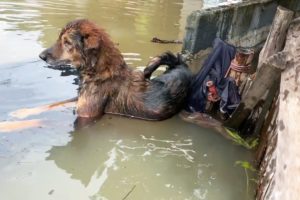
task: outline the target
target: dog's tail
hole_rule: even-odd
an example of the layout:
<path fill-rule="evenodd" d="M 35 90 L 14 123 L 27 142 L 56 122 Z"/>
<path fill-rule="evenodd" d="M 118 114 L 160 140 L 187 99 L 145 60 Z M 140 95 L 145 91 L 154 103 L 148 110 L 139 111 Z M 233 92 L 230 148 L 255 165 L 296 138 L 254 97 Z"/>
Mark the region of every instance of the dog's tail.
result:
<path fill-rule="evenodd" d="M 167 71 L 175 68 L 178 66 L 183 66 L 187 67 L 186 63 L 183 60 L 182 56 L 178 53 L 177 56 L 172 53 L 173 52 L 167 51 L 162 54 L 153 58 L 144 70 L 144 77 L 147 79 L 149 79 L 154 71 L 160 66 L 162 65 L 166 65 L 168 66 Z"/>
<path fill-rule="evenodd" d="M 170 67 L 171 68 L 175 67 L 176 65 L 180 64 L 180 61 L 179 56 L 174 55 L 172 52 L 168 51 L 166 52 L 165 52 L 159 56 L 160 58 L 160 64 L 162 65 L 166 65 Z"/>

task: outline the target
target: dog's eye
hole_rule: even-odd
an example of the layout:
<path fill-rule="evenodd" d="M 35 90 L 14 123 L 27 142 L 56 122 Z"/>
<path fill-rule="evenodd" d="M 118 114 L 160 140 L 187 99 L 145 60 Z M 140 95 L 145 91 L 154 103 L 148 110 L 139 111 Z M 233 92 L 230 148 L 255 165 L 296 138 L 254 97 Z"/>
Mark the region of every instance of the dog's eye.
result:
<path fill-rule="evenodd" d="M 67 46 L 71 46 L 71 42 L 67 40 L 64 40 L 64 45 Z"/>

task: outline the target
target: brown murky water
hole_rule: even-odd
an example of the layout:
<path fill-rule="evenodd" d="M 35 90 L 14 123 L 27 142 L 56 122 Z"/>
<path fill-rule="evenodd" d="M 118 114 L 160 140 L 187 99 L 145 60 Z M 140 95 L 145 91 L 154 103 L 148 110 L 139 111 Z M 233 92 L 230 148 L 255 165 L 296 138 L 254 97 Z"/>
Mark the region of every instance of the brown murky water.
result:
<path fill-rule="evenodd" d="M 215 132 L 181 121 L 177 116 L 162 122 L 149 122 L 106 115 L 94 125 L 79 131 L 73 131 L 73 122 L 76 117 L 73 113 L 73 108 L 63 108 L 25 118 L 33 122 L 42 121 L 43 125 L 23 130 L 0 133 L 0 200 L 41 199 L 74 200 L 131 199 L 135 200 L 172 199 L 198 199 L 231 200 L 253 199 L 253 186 L 250 175 L 247 180 L 245 170 L 234 163 L 240 160 L 251 161 L 252 157 L 251 152 L 233 144 Z M 114 1 L 104 0 L 58 0 L 54 1 L 44 0 L 0 0 L 0 121 L 19 121 L 9 113 L 21 108 L 38 106 L 76 96 L 76 77 L 65 71 L 58 71 L 46 68 L 37 56 L 40 51 L 54 42 L 60 29 L 69 21 L 78 18 L 89 18 L 105 28 L 119 46 L 129 64 L 136 67 L 145 66 L 149 58 L 167 50 L 177 52 L 181 50 L 181 45 L 163 45 L 150 43 L 151 38 L 155 36 L 164 39 L 183 39 L 185 20 L 188 13 L 195 9 L 216 4 L 218 0 L 203 2 L 199 0 L 150 0 L 130 1 L 118 0 Z"/>

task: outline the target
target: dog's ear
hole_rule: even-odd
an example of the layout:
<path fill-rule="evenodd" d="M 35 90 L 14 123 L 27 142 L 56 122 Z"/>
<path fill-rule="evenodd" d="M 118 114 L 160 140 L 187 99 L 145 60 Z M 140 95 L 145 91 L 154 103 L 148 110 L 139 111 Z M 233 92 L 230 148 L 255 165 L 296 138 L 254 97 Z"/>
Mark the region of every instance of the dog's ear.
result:
<path fill-rule="evenodd" d="M 99 37 L 98 37 L 95 35 L 85 34 L 83 37 L 83 41 L 84 47 L 87 51 L 88 50 L 98 49 L 100 45 L 100 41 Z"/>
<path fill-rule="evenodd" d="M 83 48 L 86 55 L 88 55 L 89 59 L 89 65 L 92 67 L 94 67 L 96 64 L 98 60 L 98 53 L 100 46 L 100 39 L 96 35 L 85 34 L 82 38 Z"/>

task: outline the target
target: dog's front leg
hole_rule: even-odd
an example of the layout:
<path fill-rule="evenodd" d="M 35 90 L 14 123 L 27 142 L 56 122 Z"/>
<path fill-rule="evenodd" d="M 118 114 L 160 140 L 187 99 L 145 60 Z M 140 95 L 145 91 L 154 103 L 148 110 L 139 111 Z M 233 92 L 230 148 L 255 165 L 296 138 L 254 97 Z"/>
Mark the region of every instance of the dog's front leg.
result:
<path fill-rule="evenodd" d="M 85 118 L 98 118 L 104 114 L 105 107 L 107 103 L 107 97 L 100 97 L 97 95 L 89 95 L 83 94 L 85 95 L 81 95 L 78 99 L 77 106 L 77 113 L 78 117 Z"/>
<path fill-rule="evenodd" d="M 99 119 L 103 116 L 99 116 L 97 117 L 92 117 L 88 118 L 84 117 L 77 117 L 75 121 L 74 122 L 74 127 L 77 131 L 78 130 L 93 124 Z"/>
<path fill-rule="evenodd" d="M 107 104 L 107 97 L 102 97 L 104 98 L 98 97 L 88 97 L 83 95 L 79 97 L 77 105 L 77 114 L 78 116 L 74 123 L 74 128 L 76 129 L 80 129 L 92 124 L 93 124 L 99 119 L 103 116 L 106 104 Z"/>

